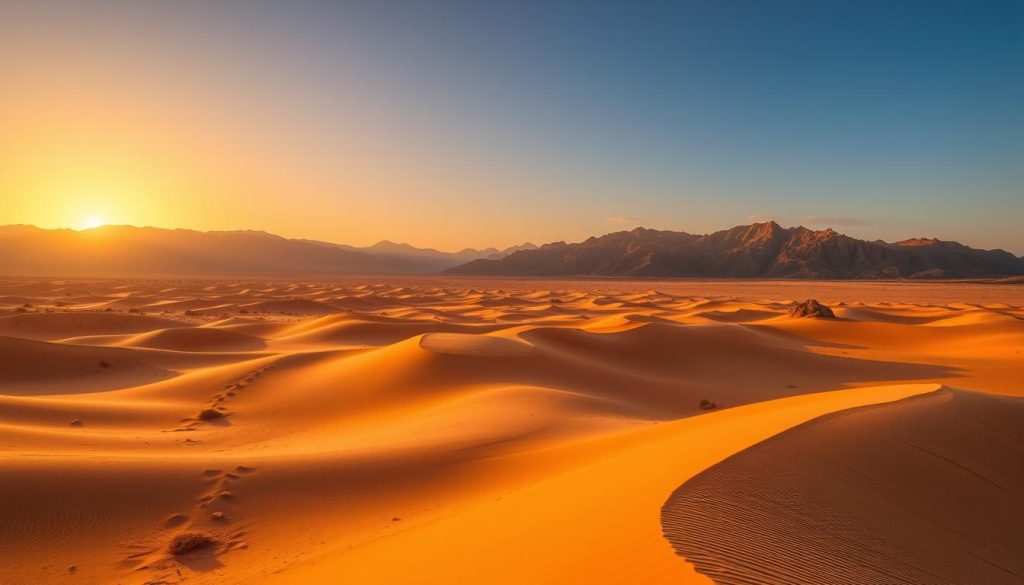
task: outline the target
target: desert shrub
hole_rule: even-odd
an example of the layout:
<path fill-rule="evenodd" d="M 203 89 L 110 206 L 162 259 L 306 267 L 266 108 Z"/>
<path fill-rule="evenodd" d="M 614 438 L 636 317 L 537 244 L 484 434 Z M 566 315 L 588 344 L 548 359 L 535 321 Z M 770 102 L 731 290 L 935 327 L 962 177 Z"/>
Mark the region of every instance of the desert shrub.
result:
<path fill-rule="evenodd" d="M 701 399 L 699 403 L 700 410 L 709 410 L 717 408 L 717 404 L 707 399 Z"/>
<path fill-rule="evenodd" d="M 204 533 L 198 532 L 184 532 L 175 536 L 169 544 L 168 551 L 173 555 L 182 555 L 198 549 L 204 548 L 214 544 L 215 540 L 210 536 Z"/>
<path fill-rule="evenodd" d="M 224 418 L 224 413 L 212 408 L 208 408 L 203 410 L 198 414 L 198 419 L 208 421 Z"/>

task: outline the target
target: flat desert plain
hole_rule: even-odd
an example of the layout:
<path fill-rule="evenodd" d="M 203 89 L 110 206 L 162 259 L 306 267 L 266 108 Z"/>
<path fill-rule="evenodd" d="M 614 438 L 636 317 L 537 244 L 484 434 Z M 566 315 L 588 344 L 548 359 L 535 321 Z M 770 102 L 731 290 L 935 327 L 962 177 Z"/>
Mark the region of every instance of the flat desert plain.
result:
<path fill-rule="evenodd" d="M 9 585 L 65 584 L 570 583 L 1023 583 L 1024 570 L 1024 286 L 954 283 L 524 281 L 421 278 L 322 280 L 28 280 L 0 280 L 0 584 Z M 790 316 L 793 302 L 820 300 L 836 318 Z"/>

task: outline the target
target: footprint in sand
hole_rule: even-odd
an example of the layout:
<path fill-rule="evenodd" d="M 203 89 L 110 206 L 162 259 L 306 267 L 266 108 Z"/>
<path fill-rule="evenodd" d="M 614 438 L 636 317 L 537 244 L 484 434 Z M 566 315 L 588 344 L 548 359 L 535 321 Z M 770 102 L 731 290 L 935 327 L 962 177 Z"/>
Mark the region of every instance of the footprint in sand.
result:
<path fill-rule="evenodd" d="M 271 368 L 276 367 L 276 363 L 270 363 L 251 371 L 238 381 L 224 385 L 226 392 L 214 394 L 207 402 L 209 406 L 199 411 L 196 416 L 181 419 L 179 427 L 164 432 L 184 432 L 198 430 L 202 425 L 229 426 L 228 417 L 231 413 L 225 405 L 231 400 L 237 397 L 239 392 L 255 381 L 261 375 Z"/>

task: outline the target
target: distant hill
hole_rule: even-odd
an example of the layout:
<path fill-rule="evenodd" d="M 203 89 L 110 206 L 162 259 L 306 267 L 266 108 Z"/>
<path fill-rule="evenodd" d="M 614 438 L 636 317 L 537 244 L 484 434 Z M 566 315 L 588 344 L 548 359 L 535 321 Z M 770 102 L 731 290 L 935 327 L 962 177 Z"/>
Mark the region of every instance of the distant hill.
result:
<path fill-rule="evenodd" d="M 384 241 L 366 248 L 360 248 L 311 240 L 288 239 L 261 231 L 202 231 L 128 226 L 107 226 L 81 231 L 66 229 L 41 229 L 31 225 L 0 226 L 0 274 L 42 276 L 96 276 L 212 274 L 403 274 L 434 273 L 479 258 L 501 258 L 505 252 L 496 249 L 472 250 L 448 253 Z"/>
<path fill-rule="evenodd" d="M 944 278 L 998 277 L 1024 274 L 1024 260 L 1002 250 L 978 250 L 956 242 L 919 238 L 892 243 L 859 240 L 828 229 L 819 231 L 802 227 L 784 228 L 773 222 L 741 226 L 704 235 L 641 228 L 594 237 L 578 243 L 556 242 L 531 250 L 519 251 L 499 259 L 478 259 L 447 270 L 450 274 L 528 276 L 588 276 L 849 279 Z"/>
<path fill-rule="evenodd" d="M 417 248 L 405 243 L 398 243 L 383 240 L 366 248 L 338 245 L 345 249 L 367 254 L 375 258 L 387 267 L 387 271 L 403 273 L 435 273 L 477 259 L 499 259 L 522 249 L 535 249 L 535 245 L 529 243 L 500 250 L 491 247 L 481 250 L 467 248 L 457 252 L 444 252 L 429 248 Z"/>
<path fill-rule="evenodd" d="M 486 259 L 494 260 L 498 260 L 516 252 L 524 250 L 534 250 L 539 247 L 531 243 L 526 243 L 521 245 L 512 246 L 501 251 L 496 251 L 488 255 Z M 494 250 L 493 247 L 487 250 Z"/>

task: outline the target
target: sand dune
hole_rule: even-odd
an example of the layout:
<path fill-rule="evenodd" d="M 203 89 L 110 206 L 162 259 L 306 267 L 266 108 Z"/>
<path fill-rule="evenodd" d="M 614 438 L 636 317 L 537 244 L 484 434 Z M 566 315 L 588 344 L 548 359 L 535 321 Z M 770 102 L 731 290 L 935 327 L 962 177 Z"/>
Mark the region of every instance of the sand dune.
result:
<path fill-rule="evenodd" d="M 41 313 L 35 312 L 9 315 L 0 319 L 0 335 L 25 339 L 54 340 L 85 335 L 97 335 L 139 333 L 151 331 L 160 328 L 183 327 L 189 325 L 174 320 L 144 315 L 105 312 Z"/>
<path fill-rule="evenodd" d="M 457 333 L 430 333 L 420 338 L 420 347 L 438 353 L 477 356 L 521 356 L 532 355 L 535 351 L 533 346 L 528 343 L 505 338 Z"/>
<path fill-rule="evenodd" d="M 934 391 L 935 384 L 865 388 L 795 397 L 608 435 L 599 440 L 567 444 L 562 448 L 505 459 L 488 482 L 476 489 L 490 495 L 455 507 L 443 517 L 397 527 L 348 550 L 343 549 L 314 557 L 290 571 L 258 581 L 276 584 L 313 581 L 341 573 L 356 580 L 380 583 L 441 583 L 485 581 L 497 583 L 708 583 L 675 555 L 660 533 L 658 510 L 673 487 L 718 461 L 794 425 L 836 410 Z M 386 561 L 395 556 L 403 559 L 401 566 Z M 463 481 L 481 481 L 470 475 Z"/>
<path fill-rule="evenodd" d="M 380 346 L 398 342 L 417 335 L 440 332 L 463 333 L 483 333 L 496 329 L 492 325 L 464 325 L 460 323 L 447 323 L 435 321 L 433 317 L 426 319 L 399 319 L 388 317 L 362 317 L 358 318 L 346 316 L 341 318 L 325 317 L 310 323 L 301 323 L 283 330 L 275 337 L 286 342 L 302 344 L 323 344 Z"/>
<path fill-rule="evenodd" d="M 256 337 L 244 333 L 214 328 L 193 327 L 195 328 L 161 329 L 128 337 L 120 341 L 118 345 L 124 346 L 143 347 L 184 351 L 241 351 L 258 350 L 265 347 L 264 341 Z"/>
<path fill-rule="evenodd" d="M 661 283 L 406 279 L 385 282 L 214 281 L 16 280 L 0 282 L 0 499 L 0 583 L 333 583 L 339 579 L 369 583 L 651 583 L 748 582 L 815 582 L 807 553 L 870 581 L 883 568 L 894 582 L 1009 582 L 999 575 L 1018 574 L 1019 533 L 1005 519 L 1020 516 L 1018 398 L 1024 394 L 1024 301 L 1014 287 L 976 285 L 808 284 L 835 313 L 836 319 L 790 318 L 789 305 L 810 295 L 795 283 Z M 841 551 L 795 539 L 789 494 L 797 494 L 819 532 L 840 519 L 850 536 Z M 780 554 L 751 577 L 730 553 L 765 559 L 765 542 L 727 534 L 753 519 Z M 882 534 L 907 544 L 883 559 L 869 545 Z M 695 511 L 685 506 L 693 485 L 716 485 Z M 712 483 L 730 469 L 755 475 L 738 486 Z M 864 502 L 883 500 L 888 509 L 866 518 Z M 897 532 L 885 533 L 884 518 L 900 518 Z M 750 491 L 778 494 L 772 499 L 743 498 Z M 784 466 L 784 475 L 763 472 L 768 465 Z M 717 521 L 694 532 L 686 523 Z M 186 542 L 205 546 L 175 555 Z M 890 498 L 892 483 L 908 489 Z M 998 506 L 1004 520 L 987 520 Z"/>
<path fill-rule="evenodd" d="M 116 348 L 94 348 L 4 337 L 0 337 L 0 387 L 4 394 L 59 394 L 88 390 L 101 390 L 131 386 L 173 375 L 172 372 L 149 363 L 132 352 Z"/>
<path fill-rule="evenodd" d="M 275 313 L 299 315 L 321 315 L 339 312 L 338 308 L 322 301 L 303 299 L 293 299 L 291 300 L 270 300 L 247 304 L 243 305 L 243 309 L 255 313 Z"/>
<path fill-rule="evenodd" d="M 665 535 L 678 553 L 719 584 L 793 583 L 1021 583 L 1024 579 L 1024 538 L 1019 525 L 1024 502 L 1024 399 L 946 390 L 885 405 L 844 412 L 810 422 L 743 452 L 689 480 L 669 498 L 661 512 Z"/>

